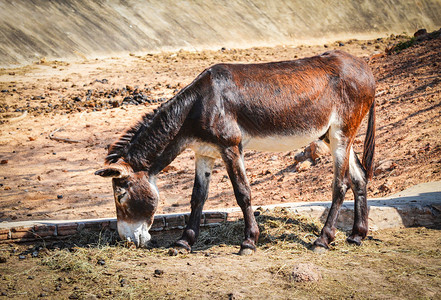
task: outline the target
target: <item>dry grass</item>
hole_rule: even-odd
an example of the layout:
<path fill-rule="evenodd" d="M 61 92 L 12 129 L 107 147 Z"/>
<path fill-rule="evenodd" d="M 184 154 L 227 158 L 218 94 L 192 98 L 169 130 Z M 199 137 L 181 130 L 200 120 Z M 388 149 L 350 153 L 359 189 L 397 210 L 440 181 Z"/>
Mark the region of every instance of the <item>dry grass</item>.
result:
<path fill-rule="evenodd" d="M 243 221 L 231 222 L 224 225 L 203 230 L 193 253 L 170 256 L 167 247 L 181 232 L 157 235 L 157 247 L 149 249 L 137 249 L 117 241 L 114 233 L 84 234 L 73 239 L 55 243 L 39 250 L 37 258 L 31 258 L 31 254 L 42 245 L 20 246 L 13 245 L 1 252 L 7 261 L 0 265 L 0 292 L 17 299 L 36 297 L 41 294 L 56 298 L 71 298 L 162 299 L 203 298 L 224 299 L 230 296 L 239 299 L 298 299 L 339 299 L 344 298 L 367 299 L 433 299 L 441 297 L 441 234 L 439 229 L 411 228 L 373 232 L 361 248 L 346 244 L 346 233 L 339 231 L 330 251 L 320 256 L 308 250 L 323 225 L 315 220 L 301 217 L 282 209 L 271 211 L 264 211 L 257 217 L 261 232 L 257 253 L 249 257 L 236 256 L 243 234 Z M 318 282 L 297 283 L 292 280 L 293 265 L 307 261 L 319 269 L 323 279 Z M 19 259 L 19 255 L 25 255 L 27 259 Z"/>

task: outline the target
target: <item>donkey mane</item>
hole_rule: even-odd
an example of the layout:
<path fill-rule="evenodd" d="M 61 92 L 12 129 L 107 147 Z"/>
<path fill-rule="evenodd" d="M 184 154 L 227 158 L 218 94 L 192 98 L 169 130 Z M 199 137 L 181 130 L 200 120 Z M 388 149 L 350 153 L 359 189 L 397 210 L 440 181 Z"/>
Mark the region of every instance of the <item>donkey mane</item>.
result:
<path fill-rule="evenodd" d="M 142 119 L 124 132 L 117 141 L 109 147 L 108 154 L 105 160 L 105 164 L 116 163 L 121 157 L 135 169 L 141 170 L 152 164 L 155 157 L 161 154 L 170 141 L 176 136 L 183 124 L 193 104 L 201 93 L 195 83 L 205 72 L 203 72 L 189 85 L 168 101 L 162 104 L 151 113 L 145 114 Z"/>
<path fill-rule="evenodd" d="M 153 113 L 147 113 L 135 124 L 131 127 L 125 130 L 125 132 L 121 135 L 117 141 L 110 145 L 107 156 L 105 159 L 105 164 L 116 163 L 120 157 L 121 158 L 125 156 L 133 141 L 134 137 L 137 133 L 150 125 L 154 116 L 158 113 L 158 109 L 161 109 L 164 103 L 158 108 L 154 110 Z"/>

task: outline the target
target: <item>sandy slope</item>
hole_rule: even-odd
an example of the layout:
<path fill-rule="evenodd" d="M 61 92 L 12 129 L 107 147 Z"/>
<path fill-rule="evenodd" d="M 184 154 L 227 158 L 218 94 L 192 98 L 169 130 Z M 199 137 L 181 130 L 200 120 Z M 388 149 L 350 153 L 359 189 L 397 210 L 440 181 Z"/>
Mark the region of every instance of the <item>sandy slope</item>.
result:
<path fill-rule="evenodd" d="M 215 51 L 165 53 L 92 60 L 74 63 L 45 61 L 22 68 L 0 70 L 0 111 L 2 118 L 0 134 L 0 220 L 9 220 L 111 217 L 115 214 L 110 182 L 92 174 L 101 166 L 106 153 L 106 147 L 117 138 L 124 129 L 159 104 L 120 105 L 125 97 L 132 97 L 140 92 L 151 102 L 170 97 L 189 82 L 205 68 L 217 62 L 259 62 L 291 59 L 317 54 L 335 47 L 368 59 L 378 83 L 377 92 L 377 174 L 369 186 L 369 197 L 384 196 L 404 189 L 414 184 L 441 179 L 441 121 L 440 38 L 422 42 L 397 54 L 383 56 L 384 49 L 404 38 L 391 37 L 370 41 L 347 41 L 318 46 L 259 48 L 243 50 L 227 49 Z M 261 153 L 249 151 L 245 154 L 248 174 L 252 187 L 253 205 L 285 202 L 329 200 L 331 196 L 332 164 L 330 155 L 322 156 L 311 169 L 298 173 L 293 165 L 295 151 L 287 153 Z M 193 178 L 193 153 L 188 149 L 157 179 L 161 197 L 160 212 L 188 211 Z M 236 206 L 231 186 L 220 160 L 215 167 L 207 208 Z M 361 152 L 365 129 L 363 125 L 356 142 L 356 151 Z M 77 143 L 68 143 L 49 139 L 49 135 L 58 129 L 54 136 L 72 140 Z M 28 115 L 21 119 L 12 119 L 20 116 L 22 110 L 28 110 Z"/>

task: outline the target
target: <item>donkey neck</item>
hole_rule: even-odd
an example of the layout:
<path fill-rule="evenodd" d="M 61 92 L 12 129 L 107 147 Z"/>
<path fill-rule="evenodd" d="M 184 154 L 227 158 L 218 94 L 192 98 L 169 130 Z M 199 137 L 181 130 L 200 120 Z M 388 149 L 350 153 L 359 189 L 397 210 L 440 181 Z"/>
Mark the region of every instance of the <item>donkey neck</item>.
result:
<path fill-rule="evenodd" d="M 172 162 L 182 151 L 186 149 L 192 138 L 186 134 L 186 130 L 184 129 L 178 133 L 178 134 L 165 148 L 155 159 L 148 169 L 149 174 L 154 177 L 162 170 Z"/>
<path fill-rule="evenodd" d="M 154 114 L 145 115 L 142 120 L 126 131 L 117 142 L 112 145 L 106 158 L 106 163 L 115 163 L 121 158 L 126 162 L 131 165 L 134 171 L 149 171 L 149 173 L 157 173 L 179 154 L 185 141 L 184 132 L 183 127 L 194 104 L 197 100 L 203 98 L 206 93 L 207 80 L 209 80 L 209 74 L 204 71 L 193 82 L 183 89 L 175 96 L 167 102 L 161 105 Z"/>
<path fill-rule="evenodd" d="M 153 116 L 148 124 L 142 124 L 134 134 L 126 153 L 125 152 L 124 158 L 132 167 L 134 171 L 147 170 L 150 174 L 159 172 L 177 156 L 185 139 L 181 130 L 194 101 L 195 96 L 190 92 L 187 93 L 183 92 L 161 106 Z"/>

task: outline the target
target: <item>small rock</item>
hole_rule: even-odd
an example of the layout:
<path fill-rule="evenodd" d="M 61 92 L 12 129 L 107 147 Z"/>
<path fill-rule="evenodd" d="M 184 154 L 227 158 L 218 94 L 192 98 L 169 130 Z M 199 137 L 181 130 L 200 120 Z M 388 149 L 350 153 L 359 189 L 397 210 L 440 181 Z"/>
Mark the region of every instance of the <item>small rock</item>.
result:
<path fill-rule="evenodd" d="M 6 263 L 7 262 L 7 258 L 2 256 L 1 258 L 0 256 L 0 263 Z"/>
<path fill-rule="evenodd" d="M 314 282 L 318 281 L 322 279 L 320 272 L 316 266 L 310 263 L 298 263 L 298 264 L 294 266 L 291 276 L 292 280 L 296 282 Z"/>
<path fill-rule="evenodd" d="M 420 152 L 421 153 L 430 151 L 431 149 L 430 143 L 428 143 L 417 152 Z"/>
<path fill-rule="evenodd" d="M 306 154 L 305 151 L 301 151 L 303 152 L 299 152 L 294 155 L 294 160 L 298 162 L 302 162 L 309 158 Z"/>
<path fill-rule="evenodd" d="M 127 279 L 124 278 L 120 280 L 120 283 L 121 287 L 125 287 L 123 286 L 127 285 L 128 282 Z"/>
<path fill-rule="evenodd" d="M 425 29 L 420 29 L 414 33 L 414 37 L 419 37 L 427 35 L 427 30 Z"/>
<path fill-rule="evenodd" d="M 97 261 L 98 266 L 99 265 L 105 265 L 106 264 L 105 261 L 106 260 L 100 259 Z"/>
<path fill-rule="evenodd" d="M 311 159 L 314 161 L 321 156 L 328 154 L 330 152 L 329 148 L 324 142 L 320 141 L 315 141 L 317 142 L 312 142 L 309 146 Z"/>
<path fill-rule="evenodd" d="M 272 171 L 268 169 L 266 170 L 261 172 L 260 175 L 268 175 L 272 174 Z M 227 178 L 228 180 L 228 177 Z"/>
<path fill-rule="evenodd" d="M 19 259 L 22 260 L 26 259 L 26 256 L 24 255 L 19 255 Z"/>
<path fill-rule="evenodd" d="M 123 103 L 131 103 L 133 101 L 133 97 L 129 96 L 127 96 L 123 99 Z"/>
<path fill-rule="evenodd" d="M 297 164 L 296 169 L 297 172 L 302 172 L 307 170 L 310 169 L 313 163 L 311 160 L 312 159 L 308 159 L 302 162 Z"/>
<path fill-rule="evenodd" d="M 72 299 L 79 299 L 79 295 L 75 293 L 72 294 L 67 298 Z"/>
<path fill-rule="evenodd" d="M 40 254 L 41 253 L 45 255 L 49 255 L 50 253 L 50 252 L 47 248 L 43 248 L 40 250 Z"/>
<path fill-rule="evenodd" d="M 406 155 L 412 156 L 416 156 L 418 152 L 417 150 L 413 149 L 409 150 L 406 152 Z"/>
<path fill-rule="evenodd" d="M 391 187 L 386 181 L 385 183 L 379 186 L 378 189 L 381 192 L 388 192 L 392 191 Z"/>
<path fill-rule="evenodd" d="M 155 269 L 154 274 L 156 276 L 160 276 L 164 274 L 164 271 L 159 269 Z"/>
<path fill-rule="evenodd" d="M 7 164 L 8 162 L 8 160 L 1 160 L 0 164 Z"/>
<path fill-rule="evenodd" d="M 389 172 L 397 168 L 397 164 L 391 160 L 384 160 L 386 161 L 381 161 L 374 171 L 374 175 L 377 176 L 386 172 Z"/>
<path fill-rule="evenodd" d="M 177 250 L 173 248 L 171 248 L 170 250 L 169 248 L 168 255 L 171 256 L 177 256 L 178 254 L 178 250 Z"/>
<path fill-rule="evenodd" d="M 63 195 L 57 195 L 57 199 L 62 199 L 63 197 Z"/>
<path fill-rule="evenodd" d="M 172 165 L 169 165 L 165 167 L 162 171 L 162 172 L 166 173 L 172 171 L 177 171 L 177 168 L 176 167 Z"/>

